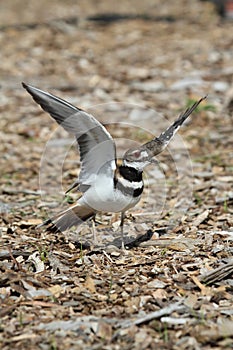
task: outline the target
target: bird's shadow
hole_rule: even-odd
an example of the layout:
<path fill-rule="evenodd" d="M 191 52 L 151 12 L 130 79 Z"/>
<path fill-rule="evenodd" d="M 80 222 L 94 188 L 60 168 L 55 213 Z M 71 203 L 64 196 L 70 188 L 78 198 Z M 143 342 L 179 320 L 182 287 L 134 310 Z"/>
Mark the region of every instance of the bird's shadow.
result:
<path fill-rule="evenodd" d="M 159 235 L 163 235 L 167 233 L 167 232 L 166 228 L 161 229 L 149 229 L 143 234 L 139 234 L 135 239 L 131 236 L 127 237 L 127 241 L 124 242 L 125 246 L 127 250 L 135 248 L 139 246 L 142 242 L 149 241 L 152 237 L 156 231 Z M 106 248 L 106 247 L 102 245 L 94 246 L 88 242 L 84 242 L 76 241 L 73 243 L 77 249 L 85 250 L 89 250 L 91 254 L 91 252 L 95 253 L 102 250 Z M 116 238 L 110 243 L 108 243 L 108 246 L 114 246 L 119 249 L 121 249 L 122 245 L 122 243 L 121 238 Z"/>

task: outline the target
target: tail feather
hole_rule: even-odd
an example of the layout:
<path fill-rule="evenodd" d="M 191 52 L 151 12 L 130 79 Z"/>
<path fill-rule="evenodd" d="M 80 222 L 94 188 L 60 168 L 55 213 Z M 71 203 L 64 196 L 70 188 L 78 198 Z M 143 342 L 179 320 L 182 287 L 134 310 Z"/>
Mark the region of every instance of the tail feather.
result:
<path fill-rule="evenodd" d="M 93 209 L 86 205 L 80 205 L 79 203 L 60 213 L 55 215 L 51 218 L 45 221 L 37 227 L 39 227 L 46 226 L 48 231 L 52 232 L 65 231 L 65 230 L 70 228 L 73 226 L 77 226 L 79 225 L 90 218 L 94 217 L 96 213 Z"/>

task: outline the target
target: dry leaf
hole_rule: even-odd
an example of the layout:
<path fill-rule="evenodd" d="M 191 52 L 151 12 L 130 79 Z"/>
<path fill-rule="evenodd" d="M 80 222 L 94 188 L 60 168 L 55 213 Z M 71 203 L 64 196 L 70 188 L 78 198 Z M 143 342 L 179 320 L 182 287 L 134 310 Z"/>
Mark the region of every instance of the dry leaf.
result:
<path fill-rule="evenodd" d="M 89 276 L 88 275 L 85 281 L 85 285 L 84 283 L 86 289 L 90 291 L 90 292 L 94 294 L 95 293 L 96 293 L 95 283 L 94 282 L 93 278 L 92 278 Z"/>
<path fill-rule="evenodd" d="M 48 288 L 48 289 L 52 294 L 54 297 L 58 298 L 61 294 L 63 292 L 63 288 L 59 285 L 54 285 Z"/>
<path fill-rule="evenodd" d="M 101 338 L 104 339 L 110 340 L 112 336 L 112 326 L 109 324 L 103 321 L 99 321 L 98 323 L 98 327 L 97 330 L 96 335 Z"/>

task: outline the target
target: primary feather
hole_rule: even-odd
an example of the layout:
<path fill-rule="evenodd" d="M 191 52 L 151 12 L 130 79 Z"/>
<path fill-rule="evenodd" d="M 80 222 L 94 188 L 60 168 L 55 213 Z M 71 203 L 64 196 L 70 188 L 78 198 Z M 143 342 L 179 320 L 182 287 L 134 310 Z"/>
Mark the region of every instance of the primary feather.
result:
<path fill-rule="evenodd" d="M 40 105 L 42 109 L 50 114 L 57 122 L 61 126 L 70 133 L 74 134 L 76 138 L 80 153 L 81 169 L 78 181 L 74 185 L 74 186 L 78 183 L 81 191 L 86 191 L 89 186 L 95 182 L 96 176 L 103 166 L 108 165 L 109 171 L 113 173 L 115 169 L 115 163 L 116 155 L 115 144 L 111 136 L 101 123 L 96 120 L 93 116 L 65 101 L 49 93 L 43 91 L 33 86 L 22 83 L 23 87 L 28 91 L 36 102 Z"/>

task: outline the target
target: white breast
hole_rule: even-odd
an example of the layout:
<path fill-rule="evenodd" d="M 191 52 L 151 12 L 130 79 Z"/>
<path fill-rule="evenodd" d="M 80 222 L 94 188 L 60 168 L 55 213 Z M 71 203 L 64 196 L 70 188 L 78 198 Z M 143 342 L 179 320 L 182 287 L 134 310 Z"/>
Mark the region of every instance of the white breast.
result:
<path fill-rule="evenodd" d="M 102 174 L 102 175 L 98 177 L 94 185 L 91 186 L 84 194 L 82 198 L 84 202 L 97 211 L 117 212 L 121 212 L 126 210 L 136 205 L 140 199 L 140 197 L 131 197 L 133 196 L 123 194 L 119 189 L 114 189 L 113 179 L 110 179 L 107 175 Z"/>

